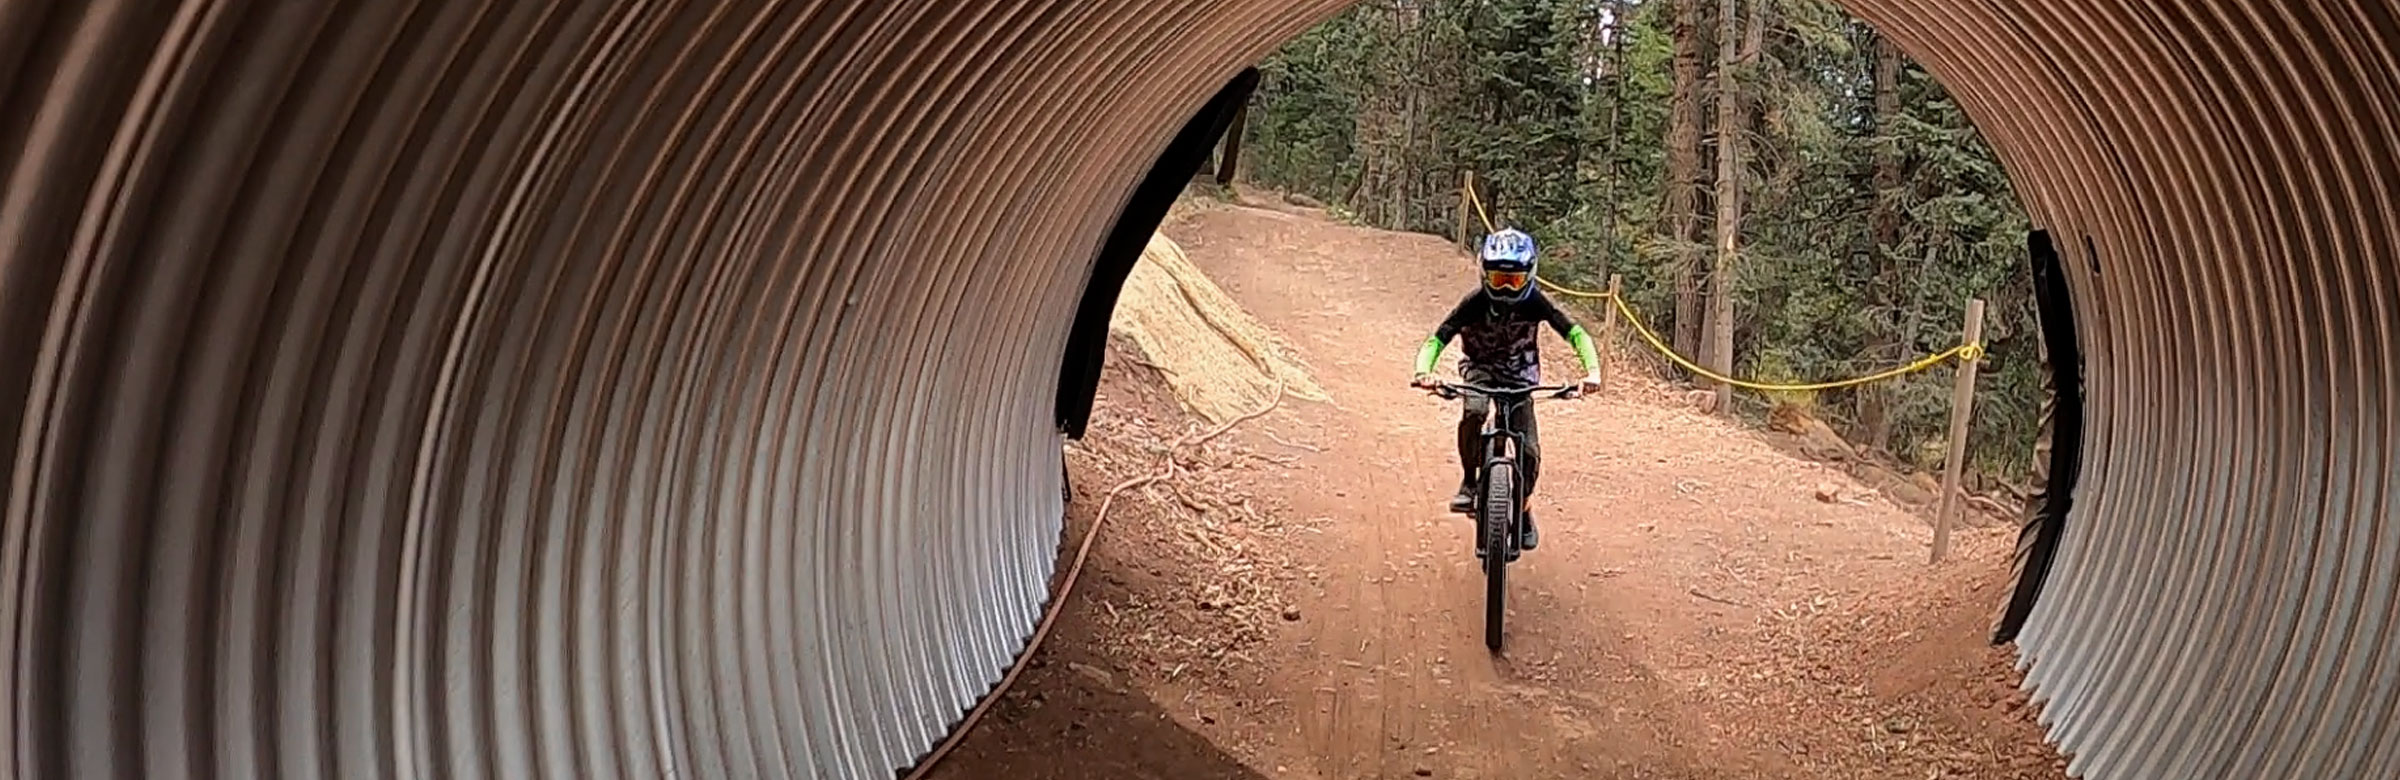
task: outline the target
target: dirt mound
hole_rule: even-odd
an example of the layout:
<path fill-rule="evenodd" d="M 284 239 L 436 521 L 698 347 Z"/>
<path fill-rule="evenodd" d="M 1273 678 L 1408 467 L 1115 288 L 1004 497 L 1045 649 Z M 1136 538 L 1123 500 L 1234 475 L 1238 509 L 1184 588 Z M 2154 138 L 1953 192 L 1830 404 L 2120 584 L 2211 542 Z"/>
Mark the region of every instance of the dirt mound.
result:
<path fill-rule="evenodd" d="M 1053 634 L 1030 661 L 1028 671 L 932 777 L 942 780 L 1174 777 L 1254 780 L 1255 746 L 1268 741 L 1254 730 L 1280 704 L 1261 696 L 1222 693 L 1263 689 L 1254 675 L 1263 663 L 1252 655 L 1278 625 L 1299 614 L 1285 596 L 1294 566 L 1282 553 L 1296 529 L 1276 499 L 1251 495 L 1243 486 L 1276 462 L 1225 437 L 1177 453 L 1179 470 L 1172 480 L 1126 491 L 1112 506 L 1076 591 L 1069 596 Z M 1091 431 L 1066 449 L 1073 492 L 1061 560 L 1070 559 L 1111 488 L 1156 469 L 1176 441 L 1201 426 L 1177 401 L 1160 371 L 1132 358 L 1133 345 L 1117 338 L 1104 365 Z"/>
<path fill-rule="evenodd" d="M 1833 608 L 1781 622 L 1775 633 L 1815 717 L 1793 721 L 1803 727 L 1785 738 L 1796 745 L 1814 745 L 1802 763 L 1824 776 L 1966 777 L 2017 780 L 2057 780 L 2065 777 L 2065 762 L 2047 742 L 2038 720 L 2039 708 L 2019 685 L 2013 649 L 1987 645 L 1988 609 L 2006 580 L 2006 560 L 2013 548 L 2001 534 L 1969 532 L 1957 557 L 1918 583 L 1884 583 Z"/>
<path fill-rule="evenodd" d="M 1124 286 L 1111 329 L 1137 347 L 1147 363 L 1159 370 L 1183 405 L 1214 423 L 1231 419 L 1267 403 L 1281 382 L 1288 397 L 1313 401 L 1331 400 L 1285 341 L 1236 302 L 1187 259 L 1182 249 L 1171 239 L 1154 235 Z"/>

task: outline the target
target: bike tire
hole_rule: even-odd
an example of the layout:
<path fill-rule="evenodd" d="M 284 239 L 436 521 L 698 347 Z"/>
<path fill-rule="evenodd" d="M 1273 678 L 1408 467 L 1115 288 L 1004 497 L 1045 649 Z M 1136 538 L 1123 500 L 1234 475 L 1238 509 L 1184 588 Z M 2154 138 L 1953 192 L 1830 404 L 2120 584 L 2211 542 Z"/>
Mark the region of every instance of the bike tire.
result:
<path fill-rule="evenodd" d="M 1486 575 L 1485 638 L 1488 650 L 1496 652 L 1502 648 L 1506 598 L 1505 573 L 1513 546 L 1510 536 L 1517 507 L 1515 492 L 1516 478 L 1513 462 L 1495 459 L 1485 466 L 1484 497 L 1479 527 L 1485 549 L 1484 566 Z"/>

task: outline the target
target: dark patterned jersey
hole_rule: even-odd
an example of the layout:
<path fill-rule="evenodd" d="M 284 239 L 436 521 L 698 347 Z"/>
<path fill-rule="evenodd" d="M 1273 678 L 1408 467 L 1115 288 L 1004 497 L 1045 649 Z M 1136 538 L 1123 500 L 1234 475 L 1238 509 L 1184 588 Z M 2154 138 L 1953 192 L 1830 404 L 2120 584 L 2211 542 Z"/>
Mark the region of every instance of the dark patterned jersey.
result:
<path fill-rule="evenodd" d="M 1447 344 L 1455 335 L 1462 343 L 1462 373 L 1470 375 L 1482 373 L 1531 385 L 1540 383 L 1540 364 L 1537 340 L 1539 326 L 1547 324 L 1562 338 L 1568 338 L 1574 323 L 1539 289 L 1530 290 L 1524 299 L 1514 303 L 1493 300 L 1478 289 L 1461 301 L 1435 331 L 1435 340 Z"/>

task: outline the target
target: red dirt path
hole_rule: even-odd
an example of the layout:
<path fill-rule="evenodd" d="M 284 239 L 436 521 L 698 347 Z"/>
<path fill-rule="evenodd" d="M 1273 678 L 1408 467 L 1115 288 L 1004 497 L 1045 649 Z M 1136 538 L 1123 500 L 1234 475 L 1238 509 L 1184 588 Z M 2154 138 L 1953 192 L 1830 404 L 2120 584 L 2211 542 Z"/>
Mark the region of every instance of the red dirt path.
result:
<path fill-rule="evenodd" d="M 1299 209 L 1219 207 L 1184 216 L 1165 228 L 1232 295 L 1291 341 L 1335 402 L 1290 402 L 1192 457 L 1177 485 L 1124 497 L 1038 663 L 935 776 L 946 778 L 1908 778 L 2064 778 L 2015 682 L 2011 651 L 1981 641 L 2005 571 L 2009 540 L 2002 530 L 1964 530 L 1950 561 L 1926 565 L 1930 531 L 1920 517 L 1881 500 L 1821 502 L 1818 486 L 1867 493 L 1838 470 L 1790 458 L 1756 435 L 1674 404 L 1680 395 L 1646 383 L 1618 382 L 1606 395 L 1540 407 L 1545 467 L 1535 507 L 1544 543 L 1511 569 L 1508 647 L 1496 657 L 1481 646 L 1482 585 L 1463 519 L 1442 506 L 1458 477 L 1451 439 L 1456 407 L 1405 388 L 1406 369 L 1422 336 L 1473 279 L 1441 239 L 1345 227 Z M 1109 484 L 1148 470 L 1189 423 L 1150 370 L 1113 356 L 1093 434 L 1069 453 L 1077 493 L 1069 540 L 1079 539 Z M 1567 371 L 1562 345 L 1544 336 L 1556 371 Z"/>

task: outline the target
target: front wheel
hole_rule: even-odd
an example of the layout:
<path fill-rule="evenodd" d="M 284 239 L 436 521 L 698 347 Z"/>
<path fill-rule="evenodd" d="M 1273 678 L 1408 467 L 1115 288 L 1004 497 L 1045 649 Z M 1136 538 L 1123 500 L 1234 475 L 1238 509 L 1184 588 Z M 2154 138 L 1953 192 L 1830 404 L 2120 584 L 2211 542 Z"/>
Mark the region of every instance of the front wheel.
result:
<path fill-rule="evenodd" d="M 1485 493 L 1479 525 L 1482 545 L 1486 552 L 1483 560 L 1487 581 L 1485 633 L 1487 647 L 1494 652 L 1501 649 L 1505 608 L 1505 569 L 1514 549 L 1512 538 L 1516 507 L 1514 463 L 1503 460 L 1495 460 L 1486 464 L 1483 485 Z"/>

